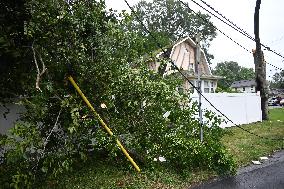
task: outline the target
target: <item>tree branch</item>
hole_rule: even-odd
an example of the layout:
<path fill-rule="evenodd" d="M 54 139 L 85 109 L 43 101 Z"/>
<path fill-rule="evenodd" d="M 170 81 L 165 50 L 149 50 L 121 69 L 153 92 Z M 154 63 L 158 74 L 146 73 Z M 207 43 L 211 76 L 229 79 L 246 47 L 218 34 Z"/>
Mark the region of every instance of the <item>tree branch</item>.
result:
<path fill-rule="evenodd" d="M 34 62 L 36 66 L 37 72 L 36 84 L 35 84 L 37 91 L 38 89 L 41 93 L 42 91 L 39 86 L 40 81 L 42 76 L 45 72 L 48 69 L 45 66 L 45 65 L 40 55 L 38 55 L 41 63 L 42 63 L 42 71 L 40 71 L 37 60 L 36 55 L 35 49 L 34 49 L 33 45 L 31 46 L 33 54 Z"/>
<path fill-rule="evenodd" d="M 44 155 L 44 153 L 45 149 L 50 137 L 54 130 L 57 126 L 58 121 L 62 110 L 62 108 L 61 108 L 56 119 L 56 121 L 53 128 L 52 129 L 46 138 L 44 144 L 42 155 Z"/>
<path fill-rule="evenodd" d="M 44 157 L 45 153 L 46 145 L 48 144 L 49 140 L 49 139 L 51 135 L 54 131 L 58 124 L 58 121 L 62 111 L 62 108 L 61 108 L 57 116 L 56 121 L 53 127 L 46 138 L 43 144 L 43 148 L 42 152 L 41 152 L 39 157 L 37 157 L 37 162 L 35 166 L 34 165 L 33 169 L 35 168 L 37 169 L 39 161 L 40 161 L 40 159 Z"/>

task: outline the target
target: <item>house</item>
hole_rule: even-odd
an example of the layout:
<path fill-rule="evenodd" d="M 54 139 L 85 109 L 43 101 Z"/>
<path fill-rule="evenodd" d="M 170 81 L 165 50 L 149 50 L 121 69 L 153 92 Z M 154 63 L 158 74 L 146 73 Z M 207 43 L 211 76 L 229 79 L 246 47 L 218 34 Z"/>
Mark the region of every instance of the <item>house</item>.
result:
<path fill-rule="evenodd" d="M 284 98 L 284 89 L 270 88 L 269 93 L 270 96 L 278 96 Z"/>
<path fill-rule="evenodd" d="M 242 80 L 233 82 L 230 87 L 232 90 L 245 93 L 255 93 L 256 91 L 256 83 L 254 79 L 250 79 L 252 80 Z"/>
<path fill-rule="evenodd" d="M 170 58 L 173 62 L 186 76 L 197 88 L 198 84 L 198 66 L 195 61 L 196 53 L 196 44 L 189 36 L 179 41 L 172 46 L 168 48 L 165 53 L 159 53 L 154 61 L 152 61 L 148 64 L 150 69 L 160 73 L 162 69 L 163 76 L 165 76 L 177 73 L 178 71 L 172 68 L 172 64 L 168 63 L 162 68 L 160 67 L 161 59 Z M 215 93 L 217 86 L 217 80 L 221 78 L 220 76 L 216 76 L 212 75 L 211 70 L 208 64 L 204 51 L 200 49 L 200 64 L 199 64 L 201 83 L 201 91 L 205 93 Z M 193 89 L 193 88 L 185 78 L 183 84 L 179 89 L 187 92 L 196 93 L 197 91 Z"/>

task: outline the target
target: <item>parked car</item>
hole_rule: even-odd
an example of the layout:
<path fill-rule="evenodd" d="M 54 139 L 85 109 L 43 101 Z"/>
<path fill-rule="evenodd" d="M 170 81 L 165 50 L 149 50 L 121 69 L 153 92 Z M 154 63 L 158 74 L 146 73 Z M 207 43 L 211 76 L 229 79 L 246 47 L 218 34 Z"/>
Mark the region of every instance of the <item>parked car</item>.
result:
<path fill-rule="evenodd" d="M 284 99 L 280 100 L 279 104 L 282 106 L 284 106 Z"/>
<path fill-rule="evenodd" d="M 273 97 L 269 99 L 268 102 L 269 107 L 270 106 L 274 106 L 278 105 L 278 99 L 275 97 Z"/>

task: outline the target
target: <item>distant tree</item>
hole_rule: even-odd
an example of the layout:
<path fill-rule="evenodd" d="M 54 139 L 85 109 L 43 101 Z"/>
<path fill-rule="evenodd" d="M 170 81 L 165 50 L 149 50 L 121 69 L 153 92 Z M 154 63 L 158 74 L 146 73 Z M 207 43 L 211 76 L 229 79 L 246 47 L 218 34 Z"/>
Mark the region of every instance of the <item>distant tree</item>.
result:
<path fill-rule="evenodd" d="M 201 33 L 201 39 L 203 42 L 203 48 L 209 61 L 214 58 L 213 55 L 208 55 L 207 50 L 210 44 L 209 44 L 216 36 L 216 30 L 210 20 L 210 16 L 199 12 L 196 14 L 192 12 L 186 7 L 177 0 L 153 0 L 153 2 L 148 2 L 141 0 L 135 7 L 138 17 L 158 40 L 161 45 L 165 46 L 170 44 L 180 39 L 188 36 L 192 38 L 199 32 Z M 143 37 L 147 39 L 145 45 L 149 48 L 153 50 L 157 49 L 156 43 L 155 43 L 150 35 L 146 32 L 145 32 L 143 27 L 135 17 L 135 15 L 133 15 L 134 22 L 132 22 L 131 29 L 138 32 L 143 35 Z M 205 23 L 203 19 L 207 21 Z M 204 19 L 199 18 L 201 17 Z"/>
<path fill-rule="evenodd" d="M 214 70 L 211 72 L 216 75 L 223 76 L 223 79 L 220 79 L 218 82 L 218 86 L 221 88 L 219 89 L 227 90 L 234 81 L 243 80 L 253 79 L 255 76 L 255 74 L 253 68 L 247 68 L 240 66 L 239 66 L 237 62 L 230 61 L 226 61 L 224 62 L 218 63 Z"/>
<path fill-rule="evenodd" d="M 284 86 L 284 70 L 280 71 L 282 72 L 276 73 L 274 74 L 273 79 L 271 83 L 271 87 L 274 88 L 282 88 L 283 90 Z"/>

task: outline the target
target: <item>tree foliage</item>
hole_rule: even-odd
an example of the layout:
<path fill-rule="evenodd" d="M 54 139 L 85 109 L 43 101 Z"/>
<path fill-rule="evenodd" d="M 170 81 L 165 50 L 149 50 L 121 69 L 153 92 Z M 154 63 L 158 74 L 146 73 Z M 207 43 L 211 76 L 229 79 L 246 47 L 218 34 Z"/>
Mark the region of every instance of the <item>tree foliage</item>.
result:
<path fill-rule="evenodd" d="M 280 71 L 279 73 L 275 73 L 272 78 L 271 85 L 271 87 L 280 89 L 284 89 L 284 70 Z"/>
<path fill-rule="evenodd" d="M 218 81 L 218 87 L 222 90 L 229 90 L 230 85 L 235 81 L 244 80 L 254 79 L 255 78 L 255 74 L 253 68 L 248 68 L 240 66 L 239 66 L 237 62 L 230 61 L 226 61 L 224 62 L 218 63 L 216 67 L 212 71 L 213 74 L 224 77 Z"/>
<path fill-rule="evenodd" d="M 67 2 L 63 0 L 54 1 L 50 0 L 43 1 L 29 0 L 24 4 L 24 9 L 30 16 L 25 25 L 24 35 L 28 43 L 28 47 L 17 46 L 21 48 L 26 48 L 31 67 L 28 74 L 24 75 L 23 82 L 26 87 L 25 95 L 29 98 L 24 98 L 20 103 L 24 105 L 26 110 L 8 136 L 1 138 L 1 144 L 6 149 L 3 166 L 1 164 L 1 178 L 2 186 L 11 186 L 15 188 L 35 188 L 37 183 L 43 179 L 56 179 L 61 174 L 72 169 L 73 165 L 85 160 L 92 154 L 104 154 L 110 160 L 128 163 L 119 149 L 115 144 L 114 139 L 119 138 L 143 168 L 155 166 L 154 157 L 164 156 L 167 160 L 167 165 L 184 169 L 188 167 L 203 167 L 225 173 L 234 172 L 234 163 L 232 159 L 227 153 L 220 140 L 224 132 L 219 126 L 221 119 L 211 112 L 206 113 L 207 122 L 204 128 L 204 138 L 206 142 L 201 143 L 198 136 L 199 124 L 196 118 L 197 113 L 195 103 L 188 103 L 188 97 L 176 91 L 181 81 L 173 77 L 165 78 L 149 70 L 141 57 L 149 50 L 144 47 L 143 38 L 134 32 L 125 32 L 125 28 L 131 20 L 131 16 L 125 13 L 116 16 L 113 11 L 106 11 L 104 2 L 76 0 Z M 115 137 L 109 137 L 92 115 L 82 100 L 66 79 L 67 73 L 71 73 L 83 91 L 106 122 L 115 133 Z M 38 89 L 34 85 L 39 76 Z M 163 116 L 167 112 L 168 116 Z"/>
<path fill-rule="evenodd" d="M 192 12 L 185 6 L 177 0 L 153 0 L 153 2 L 140 1 L 134 8 L 135 8 L 136 15 L 132 15 L 134 19 L 131 25 L 131 29 L 139 33 L 146 39 L 145 44 L 148 47 L 152 48 L 152 50 L 156 50 L 158 48 L 155 41 L 153 39 L 145 30 L 139 21 L 143 21 L 142 22 L 158 41 L 162 46 L 166 46 L 171 44 L 181 39 L 186 37 L 190 37 L 194 39 L 196 34 L 199 32 L 201 33 L 201 39 L 203 42 L 203 47 L 206 53 L 208 61 L 209 61 L 215 57 L 207 53 L 210 43 L 216 36 L 216 30 L 210 20 L 210 16 L 206 14 L 199 12 L 196 14 Z"/>
<path fill-rule="evenodd" d="M 0 1 L 0 7 L 1 11 L 0 16 L 0 71 L 0 89 L 1 87 L 0 96 L 0 102 L 6 97 L 14 97 L 19 95 L 25 93 L 25 86 L 23 82 L 24 77 L 30 74 L 31 66 L 31 60 L 29 56 L 26 48 L 19 48 L 28 45 L 24 35 L 24 26 L 29 18 L 29 14 L 25 10 L 24 6 L 25 0 L 12 1 L 6 0 Z"/>

